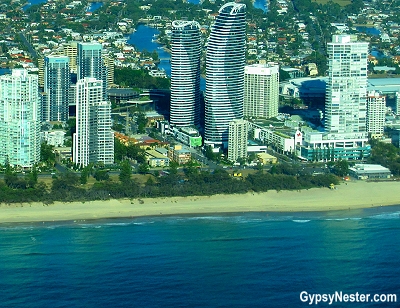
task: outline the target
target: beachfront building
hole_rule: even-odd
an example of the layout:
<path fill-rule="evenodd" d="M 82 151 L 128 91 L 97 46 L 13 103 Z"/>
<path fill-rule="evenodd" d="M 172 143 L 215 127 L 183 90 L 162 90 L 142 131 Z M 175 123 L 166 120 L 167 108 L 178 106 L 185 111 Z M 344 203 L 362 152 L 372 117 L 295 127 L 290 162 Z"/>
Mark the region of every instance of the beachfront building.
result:
<path fill-rule="evenodd" d="M 396 110 L 396 115 L 400 115 L 400 92 L 396 92 L 395 97 L 396 101 L 395 112 Z"/>
<path fill-rule="evenodd" d="M 244 93 L 244 116 L 250 118 L 254 117 L 257 118 L 269 118 L 278 116 L 279 98 L 279 65 L 268 63 L 270 64 L 254 64 L 245 66 Z"/>
<path fill-rule="evenodd" d="M 103 55 L 102 56 L 103 49 L 101 44 L 96 42 L 79 42 L 77 45 L 77 81 L 86 77 L 91 77 L 103 81 L 103 98 L 106 99 L 107 79 L 107 70 L 104 64 Z"/>
<path fill-rule="evenodd" d="M 42 100 L 42 121 L 55 121 L 64 122 L 68 120 L 69 108 L 70 71 L 69 63 L 69 59 L 67 56 L 55 55 L 49 55 L 44 58 L 44 91 Z"/>
<path fill-rule="evenodd" d="M 111 103 L 103 100 L 103 81 L 95 78 L 86 77 L 77 81 L 76 89 L 76 132 L 73 138 L 73 162 L 79 166 L 84 167 L 91 163 L 102 163 L 105 165 L 113 164 L 114 160 L 114 136 L 111 127 Z"/>
<path fill-rule="evenodd" d="M 180 165 L 188 163 L 191 159 L 191 152 L 187 149 L 183 147 L 181 146 L 183 145 L 175 145 L 168 148 L 168 158 L 173 161 L 174 161 Z"/>
<path fill-rule="evenodd" d="M 333 35 L 332 42 L 327 44 L 328 62 L 329 68 L 326 89 L 325 116 L 325 130 L 334 137 L 345 138 L 351 138 L 363 132 L 366 138 L 366 118 L 367 108 L 366 104 L 367 84 L 367 66 L 368 46 L 368 42 L 358 42 L 355 36 L 349 35 Z"/>
<path fill-rule="evenodd" d="M 0 150 L 0 164 L 4 165 L 8 163 L 12 166 L 18 166 L 24 168 L 29 168 L 40 161 L 40 103 L 38 89 L 38 75 L 29 75 L 27 70 L 21 69 L 13 69 L 10 75 L 6 75 L 0 76 L 0 141 L 1 145 Z"/>
<path fill-rule="evenodd" d="M 248 125 L 247 121 L 242 119 L 237 119 L 229 122 L 229 128 L 228 151 L 228 161 L 235 162 L 239 159 L 247 157 Z"/>
<path fill-rule="evenodd" d="M 386 101 L 386 97 L 379 92 L 374 91 L 368 92 L 367 99 L 367 131 L 370 135 L 370 136 L 374 138 L 383 136 L 385 123 Z"/>
<path fill-rule="evenodd" d="M 303 142 L 300 147 L 296 147 L 297 155 L 302 159 L 313 161 L 359 160 L 369 157 L 371 148 L 368 144 L 367 121 L 367 65 L 368 43 L 364 42 L 358 42 L 355 36 L 349 35 L 333 35 L 332 42 L 327 44 L 328 60 L 329 69 L 326 84 L 325 117 L 324 115 L 325 132 L 304 132 Z"/>
<path fill-rule="evenodd" d="M 245 50 L 246 38 L 245 34 L 246 28 L 246 5 L 242 3 L 229 2 L 223 5 L 220 9 L 211 30 L 207 48 L 206 63 L 205 117 L 205 143 L 214 146 L 227 148 L 228 144 L 228 139 L 229 123 L 234 120 L 243 118 L 244 84 Z"/>
<path fill-rule="evenodd" d="M 198 22 L 192 21 L 184 21 L 178 20 L 172 22 L 171 51 L 171 93 L 170 116 L 170 124 L 175 127 L 199 126 L 200 114 L 200 65 L 201 43 L 200 26 Z"/>

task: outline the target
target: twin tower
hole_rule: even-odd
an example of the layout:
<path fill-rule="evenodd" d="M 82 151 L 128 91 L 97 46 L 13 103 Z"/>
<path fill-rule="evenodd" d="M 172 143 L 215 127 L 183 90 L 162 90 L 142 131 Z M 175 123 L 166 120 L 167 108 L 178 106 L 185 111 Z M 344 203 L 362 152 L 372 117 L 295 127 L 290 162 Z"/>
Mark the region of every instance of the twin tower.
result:
<path fill-rule="evenodd" d="M 229 123 L 234 120 L 243 118 L 244 84 L 245 53 L 246 39 L 246 8 L 245 4 L 230 2 L 221 7 L 214 23 L 207 43 L 206 64 L 205 115 L 204 132 L 205 144 L 227 147 L 228 139 Z M 200 27 L 199 23 L 192 21 L 174 21 L 172 25 L 171 58 L 171 93 L 170 124 L 175 127 L 200 126 L 200 61 L 202 48 Z"/>

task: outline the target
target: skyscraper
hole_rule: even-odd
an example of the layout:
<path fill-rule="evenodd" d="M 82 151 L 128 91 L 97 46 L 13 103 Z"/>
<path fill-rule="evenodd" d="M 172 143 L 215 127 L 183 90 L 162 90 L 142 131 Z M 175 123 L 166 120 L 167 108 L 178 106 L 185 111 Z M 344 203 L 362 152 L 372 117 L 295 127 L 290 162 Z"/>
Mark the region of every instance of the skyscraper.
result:
<path fill-rule="evenodd" d="M 220 8 L 219 13 L 212 28 L 208 42 L 206 60 L 206 80 L 205 103 L 205 143 L 210 144 L 227 147 L 229 123 L 235 119 L 243 119 L 244 76 L 245 54 L 246 4 L 230 2 L 225 4 Z"/>
<path fill-rule="evenodd" d="M 69 59 L 67 56 L 55 55 L 50 55 L 44 58 L 44 93 L 42 109 L 42 121 L 67 121 L 68 118 L 69 102 L 70 74 Z"/>
<path fill-rule="evenodd" d="M 278 116 L 279 98 L 279 66 L 274 64 L 256 64 L 245 66 L 244 95 L 244 116 L 246 117 L 269 118 Z"/>
<path fill-rule="evenodd" d="M 170 121 L 171 125 L 178 127 L 195 126 L 199 125 L 200 105 L 200 55 L 201 51 L 200 38 L 200 24 L 194 21 L 173 21 L 172 26 L 171 51 L 171 92 Z"/>
<path fill-rule="evenodd" d="M 73 151 L 73 162 L 78 165 L 84 167 L 91 163 L 103 162 L 105 165 L 114 163 L 114 142 L 113 133 L 111 129 L 111 103 L 103 100 L 103 81 L 95 78 L 86 77 L 77 81 L 76 89 L 76 103 L 77 107 L 76 124 L 76 133 L 74 134 Z"/>
<path fill-rule="evenodd" d="M 325 127 L 327 132 L 332 136 L 341 136 L 345 138 L 351 138 L 356 135 L 366 135 L 366 102 L 367 80 L 367 65 L 368 43 L 364 42 L 358 42 L 355 36 L 345 35 L 333 35 L 332 42 L 327 44 L 329 72 L 328 77 L 326 94 L 325 117 Z"/>
<path fill-rule="evenodd" d="M 39 106 L 38 75 L 29 75 L 27 71 L 23 69 L 13 69 L 11 75 L 6 75 L 0 76 L 0 141 L 1 145 L 0 150 L 0 164 L 8 163 L 13 166 L 19 166 L 27 168 L 32 167 L 35 163 L 39 162 L 40 156 L 40 115 Z"/>
<path fill-rule="evenodd" d="M 236 162 L 240 158 L 247 158 L 247 147 L 248 125 L 246 120 L 237 119 L 229 122 L 229 131 L 228 154 L 228 161 Z"/>
<path fill-rule="evenodd" d="M 382 93 L 376 91 L 372 91 L 367 93 L 367 132 L 373 137 L 382 136 L 384 132 L 385 121 L 386 103 L 386 96 L 382 95 Z"/>
<path fill-rule="evenodd" d="M 106 98 L 107 80 L 107 74 L 106 69 L 102 55 L 103 49 L 101 44 L 96 42 L 79 42 L 77 48 L 78 46 L 77 65 L 77 78 L 78 80 L 82 79 L 86 77 L 91 77 L 103 81 L 103 98 Z"/>

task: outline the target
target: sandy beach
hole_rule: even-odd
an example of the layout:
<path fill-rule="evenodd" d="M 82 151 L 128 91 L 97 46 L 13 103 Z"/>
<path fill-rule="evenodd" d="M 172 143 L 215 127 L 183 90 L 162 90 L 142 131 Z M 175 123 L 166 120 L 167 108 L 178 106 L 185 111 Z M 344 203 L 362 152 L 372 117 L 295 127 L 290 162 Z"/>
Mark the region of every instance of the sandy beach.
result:
<path fill-rule="evenodd" d="M 353 182 L 343 183 L 333 190 L 325 188 L 315 188 L 307 190 L 293 191 L 271 191 L 264 193 L 253 193 L 229 195 L 199 196 L 163 198 L 130 199 L 68 203 L 58 202 L 48 205 L 40 203 L 0 204 L 0 223 L 23 222 L 58 221 L 69 220 L 82 220 L 125 217 L 132 217 L 166 215 L 248 212 L 291 212 L 314 211 L 346 210 L 400 204 L 400 181 L 378 182 L 371 182 L 355 181 Z"/>

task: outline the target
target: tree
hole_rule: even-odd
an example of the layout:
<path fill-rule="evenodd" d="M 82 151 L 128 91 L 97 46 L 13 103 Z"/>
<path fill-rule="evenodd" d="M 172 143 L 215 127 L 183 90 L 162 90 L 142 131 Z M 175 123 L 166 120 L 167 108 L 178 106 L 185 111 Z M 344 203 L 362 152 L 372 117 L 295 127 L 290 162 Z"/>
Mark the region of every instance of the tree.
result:
<path fill-rule="evenodd" d="M 80 182 L 80 183 L 84 185 L 85 183 L 86 185 L 88 180 L 89 174 L 89 169 L 90 168 L 86 167 L 81 171 Z"/>
<path fill-rule="evenodd" d="M 98 181 L 104 181 L 109 179 L 109 177 L 108 170 L 101 169 L 97 169 L 94 174 L 94 178 Z"/>
<path fill-rule="evenodd" d="M 349 169 L 349 165 L 347 161 L 348 160 L 338 160 L 340 161 L 336 161 L 333 168 L 333 173 L 341 177 L 348 175 Z"/>
<path fill-rule="evenodd" d="M 119 176 L 119 180 L 123 183 L 129 182 L 131 178 L 132 172 L 132 170 L 130 162 L 127 160 L 125 160 L 121 162 L 120 167 L 121 165 L 121 170 Z"/>
<path fill-rule="evenodd" d="M 138 168 L 138 173 L 141 174 L 145 174 L 149 171 L 149 167 L 147 163 L 145 162 L 143 163 L 141 163 Z"/>
<path fill-rule="evenodd" d="M 48 143 L 43 143 L 41 144 L 40 155 L 40 160 L 51 166 L 55 164 L 55 153 L 53 152 L 53 148 L 55 148 L 51 145 L 46 144 Z"/>

